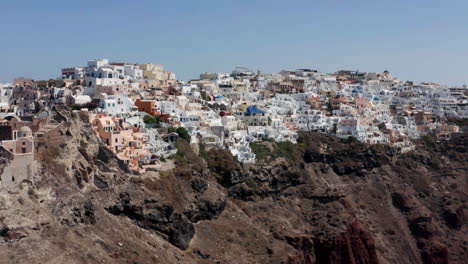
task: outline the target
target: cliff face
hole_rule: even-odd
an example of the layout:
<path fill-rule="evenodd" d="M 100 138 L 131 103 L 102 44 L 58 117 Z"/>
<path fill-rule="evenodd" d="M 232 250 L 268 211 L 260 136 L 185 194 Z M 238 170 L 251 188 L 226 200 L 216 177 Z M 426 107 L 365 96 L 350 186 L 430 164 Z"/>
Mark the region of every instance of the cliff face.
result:
<path fill-rule="evenodd" d="M 421 142 L 415 151 L 405 154 L 397 154 L 389 147 L 364 145 L 358 142 L 345 142 L 335 138 L 318 134 L 303 134 L 300 143 L 292 147 L 286 158 L 267 159 L 246 168 L 237 163 L 227 151 L 213 150 L 196 155 L 187 144 L 180 142 L 178 155 L 167 164 L 175 163 L 174 169 L 137 175 L 130 174 L 107 148 L 101 146 L 89 127 L 74 116 L 67 124 L 69 132 L 63 146 L 52 146 L 38 154 L 41 167 L 35 183 L 23 183 L 15 190 L 2 190 L 0 213 L 0 247 L 1 263 L 464 263 L 468 256 L 466 216 L 467 164 L 467 136 L 461 135 L 446 143 Z"/>

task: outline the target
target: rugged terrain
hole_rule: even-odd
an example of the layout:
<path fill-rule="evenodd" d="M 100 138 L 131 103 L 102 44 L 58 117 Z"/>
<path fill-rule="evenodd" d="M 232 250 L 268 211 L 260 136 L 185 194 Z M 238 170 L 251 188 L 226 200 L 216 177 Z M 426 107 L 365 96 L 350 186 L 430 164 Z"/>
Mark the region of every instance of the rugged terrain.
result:
<path fill-rule="evenodd" d="M 288 148 L 287 155 L 272 155 L 251 166 L 241 166 L 227 151 L 201 148 L 194 150 L 182 140 L 178 143 L 179 153 L 170 162 L 176 164 L 173 170 L 136 175 L 128 172 L 110 151 L 99 143 L 89 126 L 75 115 L 67 123 L 66 144 L 49 147 L 37 154 L 41 167 L 34 183 L 23 182 L 16 188 L 2 189 L 0 196 L 0 263 L 295 263 L 465 263 L 468 258 L 468 236 L 465 222 L 466 216 L 468 153 L 468 139 L 466 134 L 457 135 L 448 142 L 420 141 L 415 151 L 400 155 L 387 146 L 373 146 L 314 133 L 302 134 L 299 143 Z M 276 151 L 273 142 L 263 142 L 264 147 Z M 1 160 L 3 164 L 9 160 L 7 156 Z"/>

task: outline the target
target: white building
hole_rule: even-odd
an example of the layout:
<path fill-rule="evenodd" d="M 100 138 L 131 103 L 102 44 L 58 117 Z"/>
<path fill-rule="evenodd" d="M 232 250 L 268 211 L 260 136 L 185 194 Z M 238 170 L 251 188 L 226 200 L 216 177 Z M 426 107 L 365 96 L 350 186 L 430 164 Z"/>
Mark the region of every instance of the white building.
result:
<path fill-rule="evenodd" d="M 98 112 L 102 113 L 106 113 L 110 116 L 124 116 L 129 114 L 133 111 L 136 111 L 137 107 L 134 104 L 133 100 L 132 100 L 125 95 L 113 95 L 100 100 L 98 111 Z"/>

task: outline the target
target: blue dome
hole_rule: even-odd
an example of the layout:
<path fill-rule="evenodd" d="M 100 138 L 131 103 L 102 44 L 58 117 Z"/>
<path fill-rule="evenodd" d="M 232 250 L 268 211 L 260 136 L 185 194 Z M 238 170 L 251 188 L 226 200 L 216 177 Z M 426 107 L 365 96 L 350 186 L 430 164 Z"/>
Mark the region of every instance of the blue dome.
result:
<path fill-rule="evenodd" d="M 253 106 L 248 107 L 246 112 L 244 114 L 247 116 L 258 114 L 265 114 L 265 112 L 261 110 L 255 105 Z"/>
<path fill-rule="evenodd" d="M 377 96 L 372 99 L 376 101 L 380 101 L 383 100 L 379 97 Z"/>
<path fill-rule="evenodd" d="M 354 89 L 353 88 L 352 93 L 360 93 L 360 90 L 356 89 Z"/>

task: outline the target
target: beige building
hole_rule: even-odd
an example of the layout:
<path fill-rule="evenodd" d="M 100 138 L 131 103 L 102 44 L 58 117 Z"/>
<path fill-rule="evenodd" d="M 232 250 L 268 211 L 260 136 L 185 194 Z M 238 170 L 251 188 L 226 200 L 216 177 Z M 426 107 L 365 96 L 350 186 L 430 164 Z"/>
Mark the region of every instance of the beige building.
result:
<path fill-rule="evenodd" d="M 164 66 L 160 64 L 143 64 L 138 66 L 143 70 L 143 76 L 145 79 L 152 80 L 161 81 L 163 82 L 167 80 L 167 74 L 164 70 Z"/>

